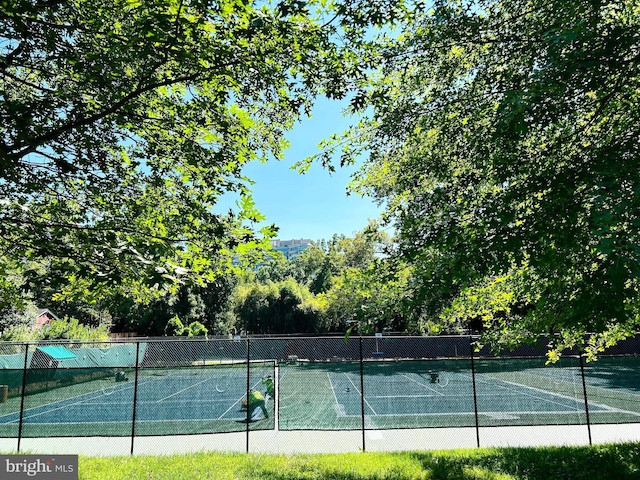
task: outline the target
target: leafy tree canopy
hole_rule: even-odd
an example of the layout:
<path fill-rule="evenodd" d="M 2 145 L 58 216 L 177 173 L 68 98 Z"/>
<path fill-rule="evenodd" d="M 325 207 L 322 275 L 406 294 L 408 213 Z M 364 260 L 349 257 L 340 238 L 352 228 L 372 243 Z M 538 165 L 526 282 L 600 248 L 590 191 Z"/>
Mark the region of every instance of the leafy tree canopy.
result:
<path fill-rule="evenodd" d="M 233 296 L 234 309 L 238 319 L 238 328 L 254 333 L 282 333 L 319 332 L 324 331 L 321 321 L 323 307 L 322 303 L 317 301 L 306 286 L 297 283 L 292 277 L 282 281 L 276 282 L 269 281 L 265 284 L 250 282 L 240 284 L 236 289 Z"/>
<path fill-rule="evenodd" d="M 280 157 L 286 145 L 284 132 L 310 110 L 312 100 L 321 93 L 330 98 L 343 98 L 373 60 L 360 57 L 359 52 L 369 50 L 368 28 L 408 17 L 403 1 L 380 4 L 351 0 L 335 5 L 320 1 L 253 2 L 248 0 L 195 1 L 169 0 L 93 0 L 63 1 L 17 0 L 2 2 L 0 24 L 0 250 L 10 259 L 45 262 L 48 280 L 60 294 L 99 298 L 105 290 L 121 288 L 140 295 L 156 292 L 186 280 L 206 282 L 229 264 L 234 248 L 256 246 L 275 232 L 269 226 L 256 235 L 250 224 L 262 220 L 251 199 L 240 169 L 249 161 Z M 222 194 L 229 191 L 241 192 L 240 214 L 217 212 L 214 205 Z M 25 270 L 26 286 L 44 280 L 40 271 Z"/>
<path fill-rule="evenodd" d="M 95 328 L 80 324 L 78 320 L 74 318 L 65 317 L 61 319 L 54 319 L 47 325 L 38 330 L 34 330 L 33 323 L 35 317 L 31 317 L 29 324 L 16 324 L 4 330 L 0 336 L 0 341 L 42 341 L 64 339 L 64 340 L 87 341 L 104 341 L 109 339 L 108 331 L 103 324 Z"/>
<path fill-rule="evenodd" d="M 453 322 L 479 317 L 489 338 L 504 345 L 551 333 L 555 348 L 581 343 L 585 332 L 597 333 L 586 347 L 591 354 L 635 331 L 640 321 L 640 154 L 637 140 L 640 130 L 640 7 L 636 1 L 494 1 L 440 0 L 408 23 L 400 40 L 379 51 L 386 64 L 361 85 L 362 112 L 374 112 L 340 138 L 328 143 L 322 161 L 327 161 L 342 144 L 342 162 L 351 161 L 359 151 L 368 150 L 369 157 L 354 188 L 387 202 L 386 221 L 396 227 L 399 257 L 412 264 L 418 278 L 413 297 L 439 302 L 442 322 Z"/>

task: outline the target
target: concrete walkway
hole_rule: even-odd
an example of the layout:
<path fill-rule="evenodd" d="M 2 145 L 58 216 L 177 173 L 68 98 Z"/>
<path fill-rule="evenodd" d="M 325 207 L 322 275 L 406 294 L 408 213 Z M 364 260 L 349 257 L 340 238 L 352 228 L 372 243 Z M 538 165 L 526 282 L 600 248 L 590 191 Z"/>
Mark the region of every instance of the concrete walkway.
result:
<path fill-rule="evenodd" d="M 476 448 L 479 440 L 481 447 L 589 445 L 589 432 L 586 426 L 574 426 L 494 427 L 481 427 L 477 436 L 475 428 L 443 428 L 400 430 L 367 430 L 363 436 L 362 431 L 251 431 L 248 440 L 248 452 L 253 453 L 338 453 L 363 451 L 382 451 L 429 450 L 463 448 Z M 204 451 L 247 452 L 247 438 L 246 432 L 222 434 L 136 437 L 133 442 L 127 437 L 85 437 L 23 438 L 20 442 L 20 451 L 24 453 L 75 454 L 94 456 L 113 456 L 130 455 L 133 447 L 133 455 L 164 455 L 190 453 Z M 640 423 L 613 425 L 591 425 L 591 439 L 594 444 L 640 441 Z M 18 446 L 18 438 L 0 438 L 0 451 L 4 453 L 16 453 Z"/>

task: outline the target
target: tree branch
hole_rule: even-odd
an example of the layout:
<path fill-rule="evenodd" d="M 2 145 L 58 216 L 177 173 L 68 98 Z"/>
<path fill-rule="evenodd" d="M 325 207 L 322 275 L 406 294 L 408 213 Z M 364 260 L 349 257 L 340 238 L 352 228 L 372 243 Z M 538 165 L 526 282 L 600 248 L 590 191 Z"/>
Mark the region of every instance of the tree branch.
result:
<path fill-rule="evenodd" d="M 5 67 L 0 70 L 0 76 L 5 76 L 11 78 L 17 82 L 37 90 L 44 91 L 50 93 L 55 93 L 56 91 L 27 81 L 23 79 L 8 72 Z"/>
<path fill-rule="evenodd" d="M 106 109 L 84 118 L 77 121 L 70 122 L 43 135 L 35 138 L 31 140 L 31 144 L 8 156 L 13 159 L 18 159 L 36 150 L 38 146 L 55 139 L 66 132 L 78 129 L 80 127 L 91 124 L 116 112 L 131 100 L 147 92 L 161 87 L 194 80 L 201 76 L 202 72 L 197 72 L 190 75 L 169 79 L 142 87 L 137 88 Z M 14 145 L 8 147 L 9 151 L 16 150 L 24 146 L 24 142 L 20 144 Z"/>
<path fill-rule="evenodd" d="M 123 225 L 115 227 L 100 227 L 85 225 L 81 225 L 64 222 L 55 222 L 43 220 L 40 222 L 30 219 L 2 216 L 2 221 L 11 224 L 19 226 L 23 226 L 27 225 L 38 229 L 45 230 L 56 228 L 67 230 L 85 231 L 92 232 L 122 232 L 140 235 L 167 243 L 171 244 L 188 242 L 192 241 L 188 238 L 174 238 L 163 236 L 154 235 L 150 233 L 127 227 Z"/>

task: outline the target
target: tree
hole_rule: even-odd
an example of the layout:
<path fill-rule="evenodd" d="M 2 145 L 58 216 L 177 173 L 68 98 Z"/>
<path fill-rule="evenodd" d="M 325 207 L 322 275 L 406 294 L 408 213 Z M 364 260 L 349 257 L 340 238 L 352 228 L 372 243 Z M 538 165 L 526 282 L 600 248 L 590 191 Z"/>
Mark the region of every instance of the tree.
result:
<path fill-rule="evenodd" d="M 304 283 L 309 286 L 310 290 L 315 294 L 325 290 L 328 285 L 328 281 L 332 273 L 335 269 L 331 264 L 328 254 L 327 242 L 323 240 L 317 242 L 313 242 L 304 250 L 293 261 L 300 269 L 303 273 L 304 279 Z"/>
<path fill-rule="evenodd" d="M 348 331 L 355 325 L 360 332 L 393 332 L 416 333 L 420 332 L 420 318 L 416 311 L 408 307 L 406 300 L 411 276 L 410 268 L 399 271 L 394 268 L 390 270 L 386 260 L 376 260 L 367 269 L 347 268 L 332 279 L 331 287 L 327 292 L 318 295 L 321 302 L 325 303 L 324 328 L 333 331 Z"/>
<path fill-rule="evenodd" d="M 38 310 L 34 304 L 28 303 L 22 310 L 14 306 L 7 306 L 0 309 L 0 333 L 5 332 L 13 328 L 19 327 L 23 327 L 27 330 L 32 330 L 37 316 Z"/>
<path fill-rule="evenodd" d="M 189 331 L 188 336 L 202 336 L 206 337 L 208 332 L 208 329 L 201 323 L 197 321 L 195 321 L 190 324 L 187 327 Z"/>
<path fill-rule="evenodd" d="M 26 324 L 15 325 L 5 330 L 0 337 L 0 341 L 26 341 L 55 340 L 60 339 L 91 342 L 94 341 L 106 341 L 109 337 L 107 328 L 103 325 L 96 327 L 92 327 L 80 324 L 78 320 L 74 318 L 65 317 L 61 319 L 54 319 L 47 325 L 38 330 L 34 330 L 32 325 L 27 326 Z"/>
<path fill-rule="evenodd" d="M 288 278 L 292 278 L 299 282 L 304 282 L 304 273 L 298 264 L 294 261 L 288 260 L 282 252 L 276 251 L 268 253 L 265 261 L 257 267 L 255 275 L 255 280 L 264 284 L 269 281 L 278 282 L 286 280 Z"/>
<path fill-rule="evenodd" d="M 323 317 L 324 311 L 323 302 L 316 300 L 307 287 L 298 283 L 292 277 L 280 282 L 268 282 L 264 284 L 256 282 L 249 282 L 239 285 L 234 294 L 234 310 L 238 318 L 238 328 L 254 333 L 315 333 L 323 331 Z"/>
<path fill-rule="evenodd" d="M 634 107 L 640 99 L 640 11 L 635 1 L 475 1 L 442 0 L 407 24 L 402 36 L 379 52 L 387 62 L 369 82 L 361 84 L 362 111 L 369 107 L 373 113 L 345 135 L 342 162 L 366 148 L 370 154 L 354 188 L 386 203 L 385 220 L 397 228 L 397 256 L 414 267 L 424 298 L 438 298 L 444 322 L 480 313 L 488 339 L 509 345 L 545 334 L 552 336 L 551 350 L 579 344 L 592 354 L 634 332 L 640 323 L 640 158 L 637 139 L 640 128 L 640 112 Z M 321 159 L 330 158 L 340 142 L 331 144 Z M 581 345 L 586 332 L 596 333 L 587 345 Z M 478 305 L 478 295 L 487 301 Z"/>
<path fill-rule="evenodd" d="M 3 332 L 12 327 L 24 326 L 27 331 L 31 330 L 32 325 L 37 317 L 37 308 L 32 299 L 27 297 L 21 290 L 23 280 L 18 271 L 19 269 L 16 263 L 0 255 L 0 332 Z"/>
<path fill-rule="evenodd" d="M 317 294 L 325 292 L 331 287 L 331 279 L 342 271 L 344 267 L 344 258 L 339 252 L 337 245 L 339 237 L 335 234 L 331 241 L 326 243 L 326 251 L 323 251 L 322 260 L 315 271 L 313 271 L 310 280 L 309 288 L 312 293 Z"/>
<path fill-rule="evenodd" d="M 176 315 L 169 320 L 166 325 L 164 331 L 165 335 L 170 336 L 178 336 L 185 335 L 185 330 L 189 327 L 185 327 L 183 323 L 180 318 Z"/>
<path fill-rule="evenodd" d="M 347 268 L 367 269 L 379 258 L 387 253 L 392 246 L 392 242 L 387 233 L 379 230 L 376 223 L 372 222 L 368 227 L 361 231 L 355 232 L 353 237 L 341 237 L 337 245 L 338 249 L 344 256 L 343 265 Z"/>
<path fill-rule="evenodd" d="M 256 234 L 250 226 L 262 219 L 251 199 L 241 169 L 249 161 L 280 157 L 286 144 L 283 133 L 309 111 L 313 98 L 321 92 L 330 98 L 343 98 L 369 63 L 350 61 L 365 42 L 366 28 L 398 19 L 407 13 L 402 1 L 376 7 L 356 0 L 325 8 L 325 2 L 280 1 L 276 3 L 227 0 L 216 2 L 184 2 L 180 0 L 81 0 L 76 2 L 17 0 L 2 3 L 0 65 L 0 250 L 12 259 L 46 261 L 52 285 L 63 295 L 99 298 L 107 291 L 119 289 L 140 296 L 157 293 L 186 281 L 203 284 L 228 267 L 235 248 L 260 246 L 260 238 L 269 238 L 275 230 L 268 226 Z M 214 208 L 219 197 L 228 190 L 241 192 L 241 213 L 220 213 Z M 36 272 L 25 269 L 27 285 L 41 281 Z"/>
<path fill-rule="evenodd" d="M 303 273 L 304 281 L 309 287 L 312 293 L 316 294 L 326 292 L 330 287 L 331 279 L 342 272 L 346 268 L 366 268 L 374 259 L 377 247 L 387 240 L 385 234 L 365 229 L 364 231 L 356 232 L 353 238 L 335 234 L 329 241 L 325 240 L 314 242 L 299 255 L 293 262 Z"/>
<path fill-rule="evenodd" d="M 213 281 L 204 286 L 193 285 L 189 286 L 183 285 L 175 292 L 164 295 L 147 303 L 141 303 L 120 294 L 108 296 L 99 302 L 112 322 L 112 332 L 135 332 L 142 335 L 151 336 L 159 336 L 164 335 L 167 324 L 173 317 L 178 316 L 187 326 L 194 322 L 200 322 L 210 333 L 218 335 L 230 333 L 234 325 L 228 314 L 232 309 L 231 298 L 235 282 L 234 277 L 229 274 L 217 276 Z M 65 302 L 75 307 L 78 302 Z"/>

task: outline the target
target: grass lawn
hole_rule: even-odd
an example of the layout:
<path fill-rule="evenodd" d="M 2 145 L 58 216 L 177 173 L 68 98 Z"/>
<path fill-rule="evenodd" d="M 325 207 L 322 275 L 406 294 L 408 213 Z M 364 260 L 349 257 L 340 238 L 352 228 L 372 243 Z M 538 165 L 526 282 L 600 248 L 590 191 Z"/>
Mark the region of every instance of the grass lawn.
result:
<path fill-rule="evenodd" d="M 398 453 L 366 453 L 299 455 L 277 455 L 202 453 L 170 456 L 110 457 L 79 457 L 79 479 L 84 480 L 134 480 L 195 480 L 210 479 L 247 480 L 251 479 L 278 480 L 490 480 L 640 480 L 640 443 L 630 443 L 589 447 L 515 448 L 432 451 L 414 451 Z"/>

